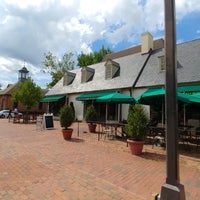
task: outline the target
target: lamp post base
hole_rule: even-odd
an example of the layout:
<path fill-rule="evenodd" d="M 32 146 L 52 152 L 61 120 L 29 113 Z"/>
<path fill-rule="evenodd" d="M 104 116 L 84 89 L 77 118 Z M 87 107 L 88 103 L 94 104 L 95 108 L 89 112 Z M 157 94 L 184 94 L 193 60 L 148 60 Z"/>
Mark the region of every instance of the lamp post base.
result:
<path fill-rule="evenodd" d="M 184 186 L 180 184 L 179 184 L 176 186 L 165 183 L 162 187 L 161 192 L 161 196 L 160 200 L 173 200 L 171 199 L 178 200 L 185 200 L 185 193 Z"/>

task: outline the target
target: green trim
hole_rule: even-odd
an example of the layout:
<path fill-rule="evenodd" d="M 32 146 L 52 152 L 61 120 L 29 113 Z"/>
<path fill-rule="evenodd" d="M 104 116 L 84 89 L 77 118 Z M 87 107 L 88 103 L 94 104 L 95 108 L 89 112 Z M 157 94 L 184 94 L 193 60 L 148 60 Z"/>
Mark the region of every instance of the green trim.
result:
<path fill-rule="evenodd" d="M 63 101 L 64 103 L 65 99 L 65 96 L 58 95 L 56 96 L 47 96 L 42 99 L 42 102 L 50 102 Z"/>
<path fill-rule="evenodd" d="M 80 101 L 89 100 L 96 100 L 96 98 L 104 96 L 109 94 L 116 93 L 114 92 L 97 92 L 95 93 L 85 93 L 77 97 L 76 96 L 76 100 Z"/>
<path fill-rule="evenodd" d="M 200 85 L 192 85 L 190 86 L 178 86 L 178 92 L 185 93 L 196 92 L 200 92 Z"/>
<path fill-rule="evenodd" d="M 134 98 L 132 96 L 124 95 L 126 94 L 119 93 L 115 92 L 117 93 L 113 93 L 99 97 L 95 100 L 98 102 L 109 102 L 124 103 L 134 103 L 136 102 Z"/>

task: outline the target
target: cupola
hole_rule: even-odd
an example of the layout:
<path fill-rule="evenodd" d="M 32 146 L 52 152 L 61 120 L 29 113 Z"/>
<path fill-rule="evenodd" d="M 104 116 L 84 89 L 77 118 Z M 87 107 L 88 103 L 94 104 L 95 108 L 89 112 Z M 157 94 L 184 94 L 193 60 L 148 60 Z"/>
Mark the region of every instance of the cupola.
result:
<path fill-rule="evenodd" d="M 29 72 L 25 66 L 23 68 L 19 70 L 19 75 L 18 79 L 20 82 L 24 82 L 28 77 L 28 74 Z"/>

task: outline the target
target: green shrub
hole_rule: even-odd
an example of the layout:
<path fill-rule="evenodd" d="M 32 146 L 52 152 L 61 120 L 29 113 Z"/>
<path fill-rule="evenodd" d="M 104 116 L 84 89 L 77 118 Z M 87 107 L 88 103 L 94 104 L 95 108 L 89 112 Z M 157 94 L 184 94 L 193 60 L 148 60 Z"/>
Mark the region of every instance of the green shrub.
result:
<path fill-rule="evenodd" d="M 86 122 L 94 122 L 98 120 L 98 114 L 95 109 L 93 105 L 92 105 L 88 106 L 88 107 L 86 111 L 85 118 Z"/>
<path fill-rule="evenodd" d="M 66 129 L 73 123 L 74 119 L 74 114 L 72 109 L 70 105 L 64 105 L 60 110 L 59 114 L 60 122 L 61 127 L 64 127 Z"/>
<path fill-rule="evenodd" d="M 138 140 L 144 140 L 145 137 L 147 133 L 147 129 L 149 120 L 148 115 L 144 109 L 140 104 L 135 104 L 137 105 L 130 105 L 129 108 L 127 121 L 127 125 L 125 127 L 125 131 L 128 137 Z"/>

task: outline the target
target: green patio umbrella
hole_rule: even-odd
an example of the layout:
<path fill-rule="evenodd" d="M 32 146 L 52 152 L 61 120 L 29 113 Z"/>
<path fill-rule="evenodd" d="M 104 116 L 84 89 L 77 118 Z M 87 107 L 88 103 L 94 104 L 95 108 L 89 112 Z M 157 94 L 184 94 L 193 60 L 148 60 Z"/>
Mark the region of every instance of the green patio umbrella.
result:
<path fill-rule="evenodd" d="M 116 92 L 117 93 L 113 93 L 99 97 L 96 100 L 96 102 L 108 102 L 123 103 L 134 103 L 136 102 L 134 98 L 130 96 L 120 93 Z"/>
<path fill-rule="evenodd" d="M 146 105 L 154 105 L 154 106 L 162 108 L 162 125 L 164 122 L 164 111 L 165 93 L 165 89 L 163 88 L 151 88 L 147 90 L 141 95 L 142 96 L 136 98 L 138 103 Z M 185 105 L 186 104 L 191 104 L 192 102 L 189 97 L 188 95 L 177 92 L 177 100 Z"/>
<path fill-rule="evenodd" d="M 165 100 L 165 89 L 163 88 L 151 88 L 146 91 L 139 97 L 136 98 L 138 103 L 146 105 L 149 105 L 162 106 Z M 193 101 L 191 97 L 191 95 L 181 94 L 183 93 L 177 92 L 177 100 L 186 104 L 189 104 L 195 102 L 195 97 Z"/>
<path fill-rule="evenodd" d="M 138 103 L 146 105 L 163 106 L 162 105 L 164 101 L 165 95 L 165 89 L 163 88 L 151 88 L 147 90 L 141 95 L 142 96 L 136 98 Z"/>
<path fill-rule="evenodd" d="M 190 101 L 196 104 L 199 104 L 200 106 L 200 92 L 190 95 L 188 96 L 190 96 L 189 99 Z"/>

